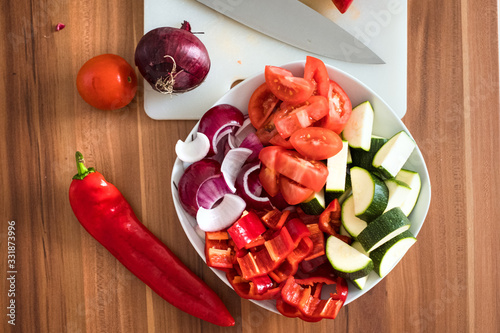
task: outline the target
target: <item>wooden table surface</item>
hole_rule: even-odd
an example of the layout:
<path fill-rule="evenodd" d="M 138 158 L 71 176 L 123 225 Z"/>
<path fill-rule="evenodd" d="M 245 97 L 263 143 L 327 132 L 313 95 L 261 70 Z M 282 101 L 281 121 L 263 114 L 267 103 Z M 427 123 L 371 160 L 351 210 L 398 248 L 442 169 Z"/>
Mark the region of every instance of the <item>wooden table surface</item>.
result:
<path fill-rule="evenodd" d="M 498 218 L 500 212 L 499 87 L 497 1 L 409 1 L 408 24 L 408 110 L 403 120 L 420 146 L 428 166 L 432 185 L 431 207 L 416 244 L 390 275 L 363 297 L 343 309 L 336 320 L 312 324 L 279 316 L 240 298 L 208 269 L 191 246 L 176 217 L 170 190 L 170 174 L 175 158 L 174 143 L 190 131 L 195 121 L 154 121 L 144 113 L 141 89 L 132 103 L 122 110 L 106 112 L 93 109 L 81 99 L 75 87 L 76 72 L 85 61 L 98 54 L 115 52 L 133 64 L 134 49 L 143 31 L 143 5 L 141 1 L 6 0 L 1 2 L 0 36 L 0 189 L 0 316 L 2 332 L 275 332 L 329 331 L 340 332 L 500 332 L 499 257 L 495 254 L 500 250 Z M 88 166 L 94 166 L 121 190 L 145 225 L 218 293 L 236 320 L 235 327 L 222 329 L 183 313 L 160 298 L 129 272 L 82 228 L 74 216 L 68 201 L 68 188 L 75 171 L 74 154 L 76 150 L 83 151 Z M 15 221 L 15 297 L 8 296 L 10 288 L 7 241 L 9 221 Z M 15 327 L 8 323 L 9 301 L 15 299 Z M 55 33 L 54 27 L 59 21 L 67 25 L 65 29 Z"/>

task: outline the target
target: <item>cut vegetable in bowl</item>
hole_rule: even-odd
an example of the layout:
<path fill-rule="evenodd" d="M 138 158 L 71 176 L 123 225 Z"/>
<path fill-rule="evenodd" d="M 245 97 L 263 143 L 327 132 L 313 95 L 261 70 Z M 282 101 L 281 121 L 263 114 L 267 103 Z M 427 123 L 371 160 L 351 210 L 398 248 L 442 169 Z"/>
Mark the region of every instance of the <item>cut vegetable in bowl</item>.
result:
<path fill-rule="evenodd" d="M 396 242 L 408 232 L 416 236 L 424 221 L 430 198 L 429 178 L 420 151 L 409 143 L 414 142 L 404 126 L 385 103 L 360 82 L 311 56 L 304 61 L 279 67 L 271 66 L 255 77 L 245 80 L 220 99 L 202 118 L 192 133 L 203 132 L 209 139 L 212 149 L 199 163 L 210 159 L 219 165 L 202 172 L 195 172 L 176 161 L 172 178 L 172 191 L 179 219 L 188 237 L 200 255 L 221 279 L 233 288 L 238 295 L 285 316 L 312 322 L 335 318 L 343 305 L 353 301 L 375 286 L 381 279 L 378 273 L 386 275 L 401 258 L 410 241 Z M 205 223 L 196 219 L 192 211 L 202 214 L 229 206 L 223 197 L 232 195 L 239 197 L 243 203 L 229 213 L 220 213 L 219 220 L 235 221 L 218 225 L 222 230 L 200 237 L 195 231 Z M 186 197 L 185 177 L 192 180 L 197 173 L 212 179 L 206 185 L 213 185 L 224 179 L 226 185 L 219 184 L 205 200 L 210 207 L 201 208 Z M 301 306 L 293 300 L 307 295 L 315 305 L 314 309 Z M 224 163 L 232 166 L 230 177 L 223 176 L 219 166 Z M 228 117 L 226 111 L 235 109 L 239 111 Z M 320 298 L 321 290 L 332 297 Z M 396 151 L 406 151 L 401 159 Z M 289 93 L 285 97 L 281 93 L 283 88 Z M 200 188 L 200 181 L 193 182 L 195 187 Z M 238 151 L 246 154 L 235 158 Z M 214 213 L 209 221 L 217 221 Z"/>

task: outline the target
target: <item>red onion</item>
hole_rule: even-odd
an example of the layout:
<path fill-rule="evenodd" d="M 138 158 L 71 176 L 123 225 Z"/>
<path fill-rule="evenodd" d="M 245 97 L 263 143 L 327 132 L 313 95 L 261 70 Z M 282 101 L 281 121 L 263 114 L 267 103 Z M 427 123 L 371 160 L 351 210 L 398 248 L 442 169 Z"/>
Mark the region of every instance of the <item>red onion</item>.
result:
<path fill-rule="evenodd" d="M 247 158 L 247 161 L 250 162 L 258 160 L 258 157 L 260 152 L 263 148 L 264 147 L 260 140 L 256 134 L 257 133 L 249 133 L 247 137 L 243 140 L 239 146 L 239 148 L 247 148 L 251 150 L 252 150 L 252 154 Z"/>
<path fill-rule="evenodd" d="M 201 183 L 196 194 L 196 199 L 198 206 L 203 208 L 208 209 L 212 208 L 216 202 L 223 198 L 225 194 L 229 194 L 233 192 L 228 186 L 224 177 L 221 173 L 210 177 Z"/>
<path fill-rule="evenodd" d="M 227 152 L 221 165 L 221 171 L 229 189 L 233 192 L 236 192 L 235 183 L 236 179 L 244 164 L 248 157 L 252 154 L 252 150 L 245 148 L 233 148 Z"/>
<path fill-rule="evenodd" d="M 236 194 L 240 196 L 246 202 L 248 207 L 258 210 L 273 209 L 269 197 L 261 197 L 262 191 L 262 186 L 259 179 L 258 172 L 260 166 L 260 162 L 252 162 L 254 163 L 249 163 L 243 166 L 236 180 Z"/>
<path fill-rule="evenodd" d="M 213 107 L 206 112 L 205 113 L 200 120 L 198 128 L 198 132 L 204 133 L 209 139 L 211 143 L 211 147 L 208 156 L 214 155 L 217 151 L 217 144 L 223 134 L 227 134 L 225 130 L 239 128 L 243 123 L 244 117 L 241 111 L 235 107 L 227 104 L 221 104 Z"/>
<path fill-rule="evenodd" d="M 185 171 L 181 177 L 177 186 L 181 203 L 186 212 L 195 218 L 199 207 L 196 200 L 196 196 L 199 186 L 208 178 L 220 173 L 220 163 L 211 159 L 203 159 L 190 165 Z"/>
<path fill-rule="evenodd" d="M 169 27 L 162 27 L 151 30 L 142 37 L 137 46 L 135 52 L 135 63 L 141 74 L 151 85 L 154 89 L 162 93 L 180 93 L 188 91 L 197 87 L 203 82 L 209 71 L 211 65 L 208 53 L 202 42 L 191 32 L 191 28 L 188 22 L 185 20 L 180 29 Z"/>
<path fill-rule="evenodd" d="M 246 207 L 245 201 L 237 195 L 229 194 L 225 194 L 220 204 L 211 209 L 207 209 L 200 207 L 196 215 L 196 219 L 201 230 L 208 232 L 218 231 L 226 228 L 233 224 L 242 214 Z"/>

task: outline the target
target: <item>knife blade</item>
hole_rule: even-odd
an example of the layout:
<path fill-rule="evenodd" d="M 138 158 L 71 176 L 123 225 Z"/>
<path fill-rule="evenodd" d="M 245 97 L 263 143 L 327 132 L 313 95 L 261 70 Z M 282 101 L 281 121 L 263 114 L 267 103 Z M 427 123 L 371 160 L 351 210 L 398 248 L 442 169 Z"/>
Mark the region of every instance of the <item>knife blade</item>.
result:
<path fill-rule="evenodd" d="M 375 64 L 384 64 L 384 61 L 359 40 L 329 19 L 297 0 L 196 0 L 199 2 L 232 19 L 266 35 L 306 51 L 330 58 L 348 62 Z"/>

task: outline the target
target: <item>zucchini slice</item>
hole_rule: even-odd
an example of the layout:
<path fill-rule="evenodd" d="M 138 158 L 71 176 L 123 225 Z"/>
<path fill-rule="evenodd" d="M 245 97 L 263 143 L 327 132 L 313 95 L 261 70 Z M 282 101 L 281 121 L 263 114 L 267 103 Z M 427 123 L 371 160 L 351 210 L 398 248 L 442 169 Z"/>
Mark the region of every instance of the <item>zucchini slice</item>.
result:
<path fill-rule="evenodd" d="M 341 219 L 342 225 L 345 229 L 350 235 L 351 237 L 356 238 L 359 234 L 363 230 L 368 226 L 367 222 L 357 217 L 354 212 L 354 199 L 351 194 L 343 203 L 341 209 Z"/>
<path fill-rule="evenodd" d="M 367 151 L 360 149 L 351 148 L 350 150 L 352 158 L 352 166 L 358 166 L 367 170 L 372 171 L 377 170 L 372 165 L 373 159 L 378 151 L 389 139 L 373 135 L 371 137 L 371 142 L 369 151 Z"/>
<path fill-rule="evenodd" d="M 411 192 L 411 188 L 404 182 L 399 180 L 392 178 L 385 181 L 385 183 L 389 191 L 389 197 L 387 206 L 385 212 L 395 207 L 400 207 L 401 209 L 403 205 Z"/>
<path fill-rule="evenodd" d="M 366 284 L 366 283 L 368 279 L 368 275 L 366 275 L 366 276 L 352 280 L 351 281 L 358 289 L 362 290 Z M 355 248 L 357 250 L 361 253 L 368 256 L 370 255 L 365 251 L 364 250 L 362 246 L 358 241 L 354 241 L 351 245 L 351 247 Z"/>
<path fill-rule="evenodd" d="M 354 200 L 354 211 L 356 216 L 365 221 L 370 222 L 382 214 L 385 210 L 387 206 L 389 196 L 389 192 L 387 187 L 383 181 L 372 173 L 365 169 L 358 167 L 352 167 L 350 171 L 352 186 L 352 193 Z"/>
<path fill-rule="evenodd" d="M 373 262 L 371 258 L 361 253 L 353 247 L 334 236 L 331 236 L 327 239 L 325 248 L 327 257 L 337 275 L 344 278 L 354 280 L 368 275 L 373 269 Z"/>
<path fill-rule="evenodd" d="M 383 278 L 387 275 L 390 271 L 405 254 L 416 241 L 417 241 L 413 234 L 408 230 L 393 238 L 375 250 L 369 253 L 374 263 L 374 269 L 379 276 Z"/>
<path fill-rule="evenodd" d="M 353 108 L 351 115 L 342 133 L 343 134 L 343 138 L 349 142 L 349 146 L 353 148 L 359 148 L 366 151 L 370 150 L 371 139 L 374 117 L 374 112 L 369 100 Z"/>
<path fill-rule="evenodd" d="M 320 215 L 324 210 L 326 206 L 325 205 L 325 199 L 324 190 L 322 189 L 321 191 L 313 193 L 313 195 L 305 201 L 301 203 L 300 202 L 300 206 L 304 212 L 305 213 L 309 215 Z"/>
<path fill-rule="evenodd" d="M 395 179 L 403 182 L 407 184 L 412 189 L 408 196 L 404 202 L 401 206 L 402 211 L 408 216 L 413 209 L 418 199 L 420 193 L 421 187 L 421 180 L 420 175 L 416 172 L 404 169 L 401 169 L 396 176 Z"/>
<path fill-rule="evenodd" d="M 374 250 L 398 235 L 410 228 L 410 222 L 406 216 L 399 207 L 396 207 L 386 212 L 370 223 L 368 225 L 357 237 L 357 239 L 361 244 L 366 252 L 370 253 Z"/>
<path fill-rule="evenodd" d="M 373 159 L 372 164 L 381 174 L 385 178 L 394 178 L 406 162 L 416 146 L 415 141 L 404 131 L 400 131 L 392 137 L 378 150 Z"/>
<path fill-rule="evenodd" d="M 327 159 L 328 176 L 326 180 L 325 193 L 328 203 L 341 196 L 345 192 L 346 188 L 346 182 L 347 160 L 349 150 L 347 141 L 343 141 L 343 148 L 335 155 Z"/>

